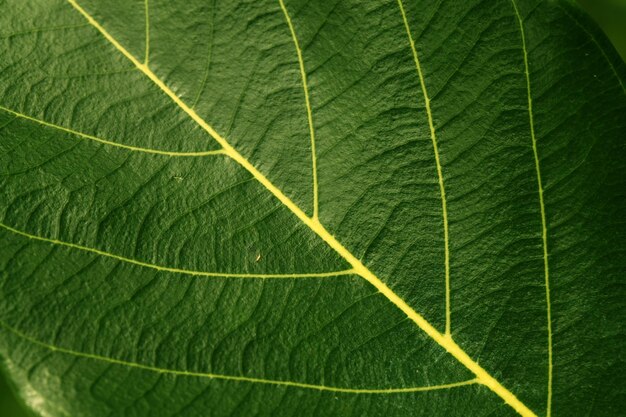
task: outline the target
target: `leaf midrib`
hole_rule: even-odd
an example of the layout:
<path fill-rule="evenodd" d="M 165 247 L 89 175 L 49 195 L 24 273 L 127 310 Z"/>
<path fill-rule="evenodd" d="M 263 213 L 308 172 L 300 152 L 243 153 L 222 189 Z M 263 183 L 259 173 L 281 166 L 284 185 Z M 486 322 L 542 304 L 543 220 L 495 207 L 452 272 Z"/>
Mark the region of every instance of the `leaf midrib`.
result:
<path fill-rule="evenodd" d="M 499 396 L 509 405 L 524 417 L 538 417 L 528 407 L 468 355 L 453 339 L 451 335 L 442 334 L 422 316 L 418 313 L 371 271 L 333 236 L 321 223 L 317 218 L 310 217 L 255 167 L 212 127 L 184 102 L 146 65 L 139 61 L 84 9 L 74 0 L 67 1 L 120 52 L 128 59 L 167 95 L 193 120 L 222 146 L 224 153 L 243 167 L 297 217 L 349 263 L 357 274 L 374 286 L 392 303 L 401 310 L 422 330 L 456 359 L 476 375 L 477 382 L 486 386 Z"/>

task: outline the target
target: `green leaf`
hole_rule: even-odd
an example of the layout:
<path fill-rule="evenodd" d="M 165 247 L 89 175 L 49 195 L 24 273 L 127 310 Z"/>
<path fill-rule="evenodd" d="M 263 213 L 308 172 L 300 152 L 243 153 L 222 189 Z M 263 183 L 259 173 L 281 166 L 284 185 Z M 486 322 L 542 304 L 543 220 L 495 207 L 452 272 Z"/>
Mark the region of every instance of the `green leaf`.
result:
<path fill-rule="evenodd" d="M 623 362 L 624 248 L 626 101 L 626 67 L 586 16 L 567 1 L 311 1 L 299 0 L 185 1 L 0 1 L 0 351 L 3 367 L 26 404 L 40 416 L 548 416 L 615 416 L 623 412 L 626 369 Z"/>

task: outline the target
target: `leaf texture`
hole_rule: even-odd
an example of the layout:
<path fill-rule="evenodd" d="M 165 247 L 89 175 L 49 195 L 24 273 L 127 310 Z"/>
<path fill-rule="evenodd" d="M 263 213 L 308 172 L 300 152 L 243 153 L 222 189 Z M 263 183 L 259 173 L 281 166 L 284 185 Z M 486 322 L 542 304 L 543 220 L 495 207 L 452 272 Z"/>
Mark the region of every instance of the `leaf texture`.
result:
<path fill-rule="evenodd" d="M 0 0 L 0 351 L 3 367 L 27 405 L 40 416 L 615 416 L 623 412 L 626 396 L 623 345 L 625 208 L 626 68 L 603 36 L 576 7 L 566 1 L 507 0 L 497 1 L 216 0 L 188 1 Z"/>

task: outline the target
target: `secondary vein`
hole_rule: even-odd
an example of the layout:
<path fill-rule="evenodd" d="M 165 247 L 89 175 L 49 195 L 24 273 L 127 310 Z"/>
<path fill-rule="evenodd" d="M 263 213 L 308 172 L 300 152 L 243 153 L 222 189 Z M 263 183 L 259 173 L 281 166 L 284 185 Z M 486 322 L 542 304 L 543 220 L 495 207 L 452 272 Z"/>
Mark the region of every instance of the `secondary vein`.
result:
<path fill-rule="evenodd" d="M 353 394 L 396 394 L 449 389 L 471 385 L 480 383 L 477 379 L 473 379 L 445 384 L 426 386 L 394 388 L 347 388 L 280 380 L 201 372 L 179 370 L 148 365 L 69 349 L 43 342 L 22 332 L 0 320 L 0 326 L 16 336 L 33 344 L 51 351 L 87 359 L 154 372 L 171 375 L 232 381 L 265 384 L 313 390 Z"/>
<path fill-rule="evenodd" d="M 551 309 L 550 286 L 548 254 L 547 228 L 546 213 L 544 199 L 544 193 L 541 176 L 541 172 L 537 146 L 537 141 L 535 132 L 530 78 L 527 47 L 523 21 L 515 0 L 511 0 L 519 26 L 521 35 L 527 92 L 529 123 L 536 173 L 538 189 L 542 231 L 541 234 L 542 238 L 544 269 L 544 275 L 546 306 L 548 341 L 548 378 L 546 412 L 546 417 L 551 417 L 552 399 L 553 367 L 553 351 L 552 330 Z"/>
<path fill-rule="evenodd" d="M 149 65 L 150 41 L 150 31 L 149 8 L 149 0 L 144 0 L 144 4 L 145 26 L 145 44 L 144 61 L 144 65 Z"/>
<path fill-rule="evenodd" d="M 164 272 L 169 272 L 194 276 L 209 277 L 238 278 L 252 278 L 261 279 L 278 278 L 282 279 L 291 278 L 324 278 L 356 274 L 353 269 L 349 269 L 337 271 L 313 273 L 297 273 L 275 274 L 239 273 L 217 272 L 200 271 L 164 266 L 141 261 L 97 249 L 55 239 L 48 238 L 32 234 L 0 223 L 0 228 L 10 232 L 30 239 L 70 248 L 92 253 L 127 263 Z"/>
<path fill-rule="evenodd" d="M 318 189 L 317 158 L 316 151 L 315 131 L 313 121 L 312 110 L 310 102 L 306 71 L 304 65 L 303 56 L 295 30 L 294 26 L 283 0 L 279 0 L 280 6 L 283 12 L 291 34 L 297 54 L 304 93 L 310 137 L 312 167 L 313 189 L 313 218 L 317 219 L 319 214 Z"/>
<path fill-rule="evenodd" d="M 210 71 L 214 38 L 214 28 L 215 24 L 214 20 L 215 0 L 212 0 L 211 10 L 210 31 L 210 38 L 208 44 L 208 49 L 204 74 L 202 81 L 194 99 L 191 107 L 195 108 L 199 101 L 208 80 Z"/>
<path fill-rule="evenodd" d="M 446 312 L 445 335 L 451 334 L 450 269 L 449 234 L 447 204 L 444 181 L 438 148 L 437 137 L 430 104 L 430 100 L 425 83 L 425 78 L 422 69 L 418 54 L 405 11 L 402 0 L 397 0 L 411 49 L 413 58 L 424 98 L 431 138 L 436 164 L 442 209 L 442 213 L 444 233 L 444 258 L 445 280 L 445 304 Z"/>
<path fill-rule="evenodd" d="M 215 155 L 224 154 L 223 150 L 200 151 L 180 152 L 159 150 L 122 144 L 118 143 L 81 132 L 58 125 L 18 112 L 2 106 L 0 106 L 0 110 L 4 111 L 19 118 L 31 121 L 47 127 L 55 129 L 97 142 L 107 145 L 129 150 L 138 152 L 176 157 L 193 157 Z"/>

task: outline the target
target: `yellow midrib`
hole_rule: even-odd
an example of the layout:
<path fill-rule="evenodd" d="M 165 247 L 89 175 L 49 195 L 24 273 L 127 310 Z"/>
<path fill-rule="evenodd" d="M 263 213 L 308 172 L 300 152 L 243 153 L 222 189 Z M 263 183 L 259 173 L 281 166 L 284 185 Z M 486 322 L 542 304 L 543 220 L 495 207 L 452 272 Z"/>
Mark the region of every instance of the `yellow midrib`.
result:
<path fill-rule="evenodd" d="M 336 239 L 318 220 L 307 216 L 301 209 L 233 147 L 193 110 L 187 105 L 145 65 L 140 62 L 127 50 L 103 27 L 86 11 L 74 0 L 67 1 L 117 49 L 125 56 L 179 106 L 190 117 L 219 143 L 224 149 L 225 153 L 242 166 L 283 204 L 352 266 L 355 272 L 370 283 L 403 312 L 421 329 L 460 362 L 475 374 L 480 383 L 488 387 L 514 409 L 523 417 L 537 417 L 537 415 L 485 370 L 454 342 L 451 336 L 440 333 L 423 317 L 412 308 Z"/>

